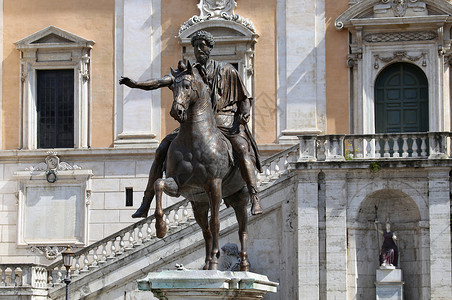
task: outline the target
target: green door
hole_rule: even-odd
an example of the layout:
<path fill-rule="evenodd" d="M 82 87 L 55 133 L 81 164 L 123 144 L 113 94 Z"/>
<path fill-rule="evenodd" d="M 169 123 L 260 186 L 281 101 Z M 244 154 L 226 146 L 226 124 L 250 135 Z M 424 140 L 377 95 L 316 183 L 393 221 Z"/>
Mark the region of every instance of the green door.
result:
<path fill-rule="evenodd" d="M 376 133 L 393 133 L 416 132 L 427 132 L 429 128 L 428 111 L 428 81 L 423 71 L 418 67 L 412 64 L 406 63 L 395 63 L 385 68 L 377 78 L 375 86 L 375 129 Z"/>

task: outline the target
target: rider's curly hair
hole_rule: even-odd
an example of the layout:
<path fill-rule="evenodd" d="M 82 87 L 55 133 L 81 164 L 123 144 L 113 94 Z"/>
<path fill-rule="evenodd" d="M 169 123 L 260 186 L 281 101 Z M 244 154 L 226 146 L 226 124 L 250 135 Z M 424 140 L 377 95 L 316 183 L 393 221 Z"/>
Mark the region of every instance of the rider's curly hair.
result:
<path fill-rule="evenodd" d="M 205 40 L 208 47 L 211 49 L 214 47 L 215 43 L 213 36 L 211 33 L 201 30 L 197 32 L 192 36 L 191 41 L 192 46 L 194 47 L 194 45 L 195 41 L 200 40 Z"/>

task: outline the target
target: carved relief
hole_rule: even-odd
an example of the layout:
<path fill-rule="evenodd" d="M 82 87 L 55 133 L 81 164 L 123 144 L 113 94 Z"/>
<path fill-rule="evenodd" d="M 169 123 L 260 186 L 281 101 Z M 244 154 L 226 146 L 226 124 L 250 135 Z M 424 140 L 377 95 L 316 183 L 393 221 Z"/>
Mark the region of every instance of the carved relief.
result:
<path fill-rule="evenodd" d="M 236 1 L 230 0 L 200 0 L 198 7 L 200 10 L 200 15 L 192 17 L 181 26 L 179 30 L 179 35 L 186 30 L 195 24 L 209 20 L 220 19 L 235 22 L 244 26 L 250 30 L 251 32 L 255 33 L 254 24 L 249 20 L 238 15 L 234 13 L 234 9 L 237 4 Z"/>
<path fill-rule="evenodd" d="M 387 17 L 404 17 L 408 15 L 427 15 L 427 10 L 426 5 L 424 2 L 416 0 L 381 0 L 381 2 L 374 6 L 374 12 L 376 16 Z"/>
<path fill-rule="evenodd" d="M 30 248 L 32 252 L 37 251 L 41 254 L 42 254 L 49 260 L 55 260 L 66 248 L 67 250 L 67 246 L 51 246 L 47 245 L 45 246 L 33 246 Z"/>
<path fill-rule="evenodd" d="M 381 61 L 385 63 L 388 63 L 397 60 L 401 61 L 405 59 L 411 61 L 411 62 L 415 62 L 421 59 L 423 59 L 422 64 L 423 68 L 427 66 L 426 57 L 427 53 L 423 52 L 420 55 L 416 56 L 411 56 L 407 54 L 407 51 L 395 51 L 393 55 L 394 56 L 386 57 L 381 57 L 378 55 L 374 55 L 375 60 L 374 67 L 376 70 L 380 67 L 378 62 Z"/>
<path fill-rule="evenodd" d="M 58 170 L 62 171 L 69 170 L 79 170 L 82 168 L 81 167 L 75 164 L 71 164 L 66 162 L 61 162 L 57 152 L 50 151 L 46 153 L 49 155 L 45 158 L 45 162 L 40 163 L 34 166 L 31 166 L 25 169 L 27 171 L 47 171 L 54 170 L 54 171 Z"/>
<path fill-rule="evenodd" d="M 371 33 L 364 35 L 364 40 L 369 43 L 392 42 L 416 41 L 433 40 L 438 36 L 436 32 L 432 31 L 415 31 L 411 32 L 393 32 Z"/>
<path fill-rule="evenodd" d="M 206 16 L 215 17 L 219 17 L 224 13 L 230 15 L 234 15 L 234 9 L 237 5 L 238 4 L 234 1 L 230 0 L 205 0 L 199 2 L 198 7 L 201 12 L 201 17 L 208 17 Z"/>

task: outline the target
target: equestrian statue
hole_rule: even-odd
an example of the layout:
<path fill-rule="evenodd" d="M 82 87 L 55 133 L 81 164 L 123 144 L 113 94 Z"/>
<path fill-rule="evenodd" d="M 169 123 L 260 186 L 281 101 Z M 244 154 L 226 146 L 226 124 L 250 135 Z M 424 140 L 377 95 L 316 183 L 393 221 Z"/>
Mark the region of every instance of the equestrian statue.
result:
<path fill-rule="evenodd" d="M 163 219 L 162 201 L 162 193 L 177 197 L 181 195 L 190 200 L 196 220 L 202 230 L 206 247 L 206 262 L 204 269 L 218 270 L 219 246 L 219 206 L 222 199 L 235 210 L 239 226 L 239 235 L 241 246 L 241 262 L 240 269 L 244 271 L 248 270 L 246 247 L 247 203 L 251 199 L 251 214 L 261 214 L 262 210 L 257 192 L 255 170 L 262 171 L 257 146 L 247 126 L 250 116 L 250 111 L 253 100 L 249 95 L 236 69 L 231 64 L 215 61 L 209 58 L 214 42 L 212 35 L 204 31 L 199 31 L 193 35 L 191 40 L 196 58 L 196 64 L 179 62 L 177 70 L 159 79 L 153 79 L 143 82 L 138 82 L 126 77 L 121 78 L 120 83 L 135 88 L 150 90 L 166 86 L 172 90 L 174 99 L 170 115 L 180 123 L 180 127 L 164 138 L 156 151 L 156 156 L 150 171 L 148 184 L 140 207 L 132 217 L 146 217 L 153 197 L 156 196 L 156 222 L 157 236 L 161 238 L 166 235 L 166 225 Z M 211 211 L 210 222 L 208 218 L 209 207 Z M 166 179 L 162 179 L 163 170 L 166 174 Z"/>

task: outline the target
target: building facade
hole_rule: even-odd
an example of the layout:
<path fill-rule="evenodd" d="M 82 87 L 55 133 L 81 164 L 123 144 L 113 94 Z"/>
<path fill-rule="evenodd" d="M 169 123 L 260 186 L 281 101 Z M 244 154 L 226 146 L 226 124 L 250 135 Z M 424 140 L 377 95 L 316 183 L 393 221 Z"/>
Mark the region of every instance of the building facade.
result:
<path fill-rule="evenodd" d="M 173 96 L 169 89 L 143 91 L 118 85 L 122 75 L 141 81 L 161 77 L 177 66 L 179 60 L 195 60 L 189 37 L 198 30 L 206 30 L 214 35 L 216 43 L 211 55 L 213 59 L 229 62 L 236 68 L 255 101 L 250 126 L 266 162 L 264 174 L 258 174 L 264 207 L 270 211 L 264 215 L 278 224 L 264 234 L 255 229 L 253 235 L 272 256 L 278 248 L 280 259 L 267 261 L 270 268 L 251 261 L 257 271 L 269 274 L 271 280 L 283 282 L 277 295 L 270 295 L 268 299 L 368 299 L 375 296 L 375 271 L 378 267 L 378 245 L 373 224 L 389 219 L 400 236 L 401 262 L 407 299 L 447 299 L 451 297 L 450 180 L 450 154 L 451 108 L 450 69 L 452 18 L 452 4 L 445 0 L 358 0 L 354 1 L 294 0 L 221 0 L 142 0 L 56 1 L 0 0 L 0 216 L 0 268 L 6 277 L 17 263 L 52 265 L 67 244 L 81 251 L 135 223 L 131 215 L 140 205 L 150 166 L 160 141 L 179 125 L 169 115 Z M 114 298 L 137 286 L 129 282 L 106 294 L 80 291 L 80 296 Z M 189 207 L 176 199 L 166 197 L 165 206 L 176 205 L 183 216 Z M 185 251 L 182 258 L 195 267 L 200 258 Z M 249 250 L 264 261 L 265 256 L 257 242 Z M 86 270 L 96 254 L 86 251 Z M 263 226 L 263 218 L 252 221 L 254 228 Z"/>

